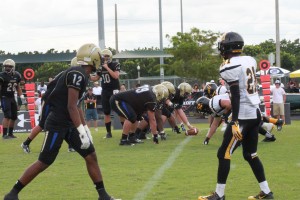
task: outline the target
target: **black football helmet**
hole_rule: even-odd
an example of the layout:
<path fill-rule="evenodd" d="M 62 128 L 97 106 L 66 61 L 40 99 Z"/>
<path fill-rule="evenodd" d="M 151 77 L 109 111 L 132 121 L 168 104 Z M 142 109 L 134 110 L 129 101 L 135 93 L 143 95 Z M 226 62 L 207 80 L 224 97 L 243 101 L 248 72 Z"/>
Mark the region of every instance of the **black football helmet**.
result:
<path fill-rule="evenodd" d="M 204 115 L 208 115 L 212 114 L 212 112 L 209 106 L 209 100 L 210 102 L 209 98 L 208 98 L 204 96 L 201 97 L 196 100 L 194 106 L 195 104 L 196 110 L 197 112 Z"/>
<path fill-rule="evenodd" d="M 229 53 L 234 54 L 241 54 L 244 45 L 244 41 L 242 37 L 242 36 L 235 32 L 227 32 L 222 35 L 220 40 L 218 43 L 218 49 L 220 52 L 220 54 L 223 58 L 227 59 L 227 56 Z"/>
<path fill-rule="evenodd" d="M 216 93 L 218 86 L 214 83 L 209 83 L 205 85 L 204 92 L 204 96 L 205 96 L 210 99 L 214 96 L 216 95 Z"/>

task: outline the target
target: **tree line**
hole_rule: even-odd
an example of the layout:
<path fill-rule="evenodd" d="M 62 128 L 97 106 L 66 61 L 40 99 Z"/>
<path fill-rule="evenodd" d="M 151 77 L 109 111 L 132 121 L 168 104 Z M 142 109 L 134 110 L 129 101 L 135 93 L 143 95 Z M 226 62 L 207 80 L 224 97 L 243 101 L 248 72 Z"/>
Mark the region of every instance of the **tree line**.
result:
<path fill-rule="evenodd" d="M 201 30 L 197 28 L 193 28 L 188 32 L 183 33 L 179 32 L 174 36 L 166 35 L 166 39 L 170 41 L 170 47 L 164 49 L 164 51 L 173 55 L 173 58 L 165 58 L 164 61 L 165 76 L 174 75 L 204 82 L 212 79 L 217 80 L 219 76 L 219 67 L 222 61 L 222 60 L 217 51 L 217 41 L 221 34 L 220 32 L 215 32 L 208 30 Z M 140 73 L 143 77 L 160 75 L 160 69 L 159 58 L 146 58 L 142 59 L 120 59 L 121 69 L 128 74 L 123 78 L 129 79 L 133 79 L 137 78 L 137 66 L 140 65 Z M 300 64 L 300 49 L 299 38 L 293 41 L 285 39 L 281 40 L 281 67 L 293 71 L 299 68 Z M 22 73 L 27 68 L 33 68 L 36 74 L 35 81 L 47 81 L 49 77 L 52 77 L 61 71 L 69 67 L 69 63 L 63 62 L 55 62 L 51 63 L 25 64 L 17 64 L 17 70 Z M 253 56 L 258 62 L 263 59 L 268 59 L 268 54 L 277 52 L 274 39 L 269 39 L 256 45 L 248 45 L 246 40 L 244 45 L 243 55 Z M 33 52 L 21 52 L 17 54 L 43 54 L 40 52 L 35 51 Z M 64 51 L 59 52 L 52 48 L 45 53 L 64 53 Z M 140 48 L 134 50 L 159 50 L 156 48 Z M 2 51 L 0 50 L 0 55 L 13 55 Z M 115 53 L 115 49 L 110 48 L 114 55 Z M 67 53 L 76 51 L 65 50 Z"/>

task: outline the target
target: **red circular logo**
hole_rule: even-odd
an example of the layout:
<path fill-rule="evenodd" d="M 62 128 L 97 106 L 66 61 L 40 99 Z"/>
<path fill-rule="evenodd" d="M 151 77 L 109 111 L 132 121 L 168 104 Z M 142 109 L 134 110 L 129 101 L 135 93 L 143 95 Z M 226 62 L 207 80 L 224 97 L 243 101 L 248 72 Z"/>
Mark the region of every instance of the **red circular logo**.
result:
<path fill-rule="evenodd" d="M 30 68 L 29 68 L 25 70 L 23 74 L 25 79 L 30 80 L 34 78 L 34 70 Z"/>
<path fill-rule="evenodd" d="M 268 70 L 270 67 L 270 62 L 267 60 L 264 60 L 260 61 L 259 65 L 261 70 Z"/>

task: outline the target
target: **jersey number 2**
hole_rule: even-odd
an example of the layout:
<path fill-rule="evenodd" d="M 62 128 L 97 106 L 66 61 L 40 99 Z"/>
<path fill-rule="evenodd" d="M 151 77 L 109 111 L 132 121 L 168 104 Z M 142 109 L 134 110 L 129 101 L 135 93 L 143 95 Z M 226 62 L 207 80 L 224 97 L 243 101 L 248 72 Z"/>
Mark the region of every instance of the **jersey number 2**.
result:
<path fill-rule="evenodd" d="M 73 80 L 73 84 L 76 86 L 80 86 L 80 84 L 82 80 L 82 76 L 80 75 L 74 74 L 73 77 L 74 75 Z"/>

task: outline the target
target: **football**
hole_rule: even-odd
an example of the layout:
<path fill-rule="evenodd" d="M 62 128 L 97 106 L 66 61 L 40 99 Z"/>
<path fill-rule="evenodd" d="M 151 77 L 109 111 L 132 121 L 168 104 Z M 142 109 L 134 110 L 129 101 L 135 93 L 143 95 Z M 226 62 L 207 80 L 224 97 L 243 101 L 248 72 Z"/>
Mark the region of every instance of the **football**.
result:
<path fill-rule="evenodd" d="M 193 136 L 198 134 L 199 130 L 196 128 L 191 128 L 193 129 L 186 130 L 185 134 L 187 135 L 185 136 Z"/>

